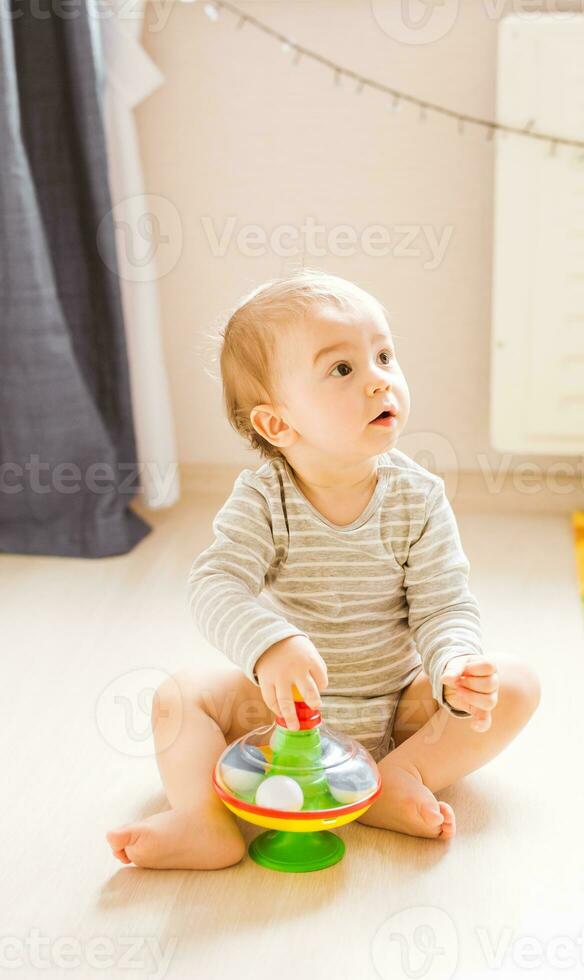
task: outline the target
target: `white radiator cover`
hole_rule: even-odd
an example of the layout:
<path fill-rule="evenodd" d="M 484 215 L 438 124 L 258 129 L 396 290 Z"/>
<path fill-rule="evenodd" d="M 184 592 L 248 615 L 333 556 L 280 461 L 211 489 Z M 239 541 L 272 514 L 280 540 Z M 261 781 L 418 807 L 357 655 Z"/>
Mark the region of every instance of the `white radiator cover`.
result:
<path fill-rule="evenodd" d="M 559 146 L 553 156 L 548 144 L 513 134 L 496 137 L 494 216 L 493 304 L 491 355 L 490 425 L 492 446 L 500 451 L 566 455 L 584 453 L 584 150 Z M 533 119 L 533 130 L 584 140 L 584 15 L 537 14 L 506 16 L 499 25 L 496 120 L 523 128 Z"/>

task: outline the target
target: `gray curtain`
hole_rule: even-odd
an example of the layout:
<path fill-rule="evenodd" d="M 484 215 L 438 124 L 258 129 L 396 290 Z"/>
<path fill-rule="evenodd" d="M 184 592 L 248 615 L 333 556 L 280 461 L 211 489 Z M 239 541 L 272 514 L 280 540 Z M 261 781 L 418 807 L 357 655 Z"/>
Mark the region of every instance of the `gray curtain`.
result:
<path fill-rule="evenodd" d="M 132 419 L 127 359 L 119 285 L 116 273 L 114 231 L 108 183 L 106 152 L 89 12 L 82 0 L 62 4 L 49 0 L 0 0 L 0 524 L 0 552 L 95 557 L 126 553 L 152 529 L 128 507 L 140 487 Z"/>

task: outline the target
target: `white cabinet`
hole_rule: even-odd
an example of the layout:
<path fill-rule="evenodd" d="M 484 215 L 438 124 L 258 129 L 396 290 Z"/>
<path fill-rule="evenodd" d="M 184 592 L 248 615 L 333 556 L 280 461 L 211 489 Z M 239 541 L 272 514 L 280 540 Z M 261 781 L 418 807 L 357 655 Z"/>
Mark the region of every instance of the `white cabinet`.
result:
<path fill-rule="evenodd" d="M 566 455 L 584 453 L 584 150 L 560 147 L 553 154 L 548 143 L 499 133 L 496 140 L 490 418 L 492 445 L 500 451 Z M 584 140 L 584 15 L 536 14 L 505 17 L 499 27 L 497 86 L 497 116 L 498 122 L 531 129 Z"/>

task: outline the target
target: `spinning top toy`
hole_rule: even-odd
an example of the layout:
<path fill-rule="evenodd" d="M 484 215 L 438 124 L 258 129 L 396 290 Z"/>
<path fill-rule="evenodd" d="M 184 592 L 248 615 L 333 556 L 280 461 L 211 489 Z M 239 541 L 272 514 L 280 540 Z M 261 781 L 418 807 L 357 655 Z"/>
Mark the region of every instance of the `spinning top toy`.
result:
<path fill-rule="evenodd" d="M 340 861 L 345 851 L 344 841 L 327 828 L 339 827 L 360 817 L 381 793 L 381 778 L 376 764 L 369 752 L 354 739 L 335 733 L 322 722 L 320 711 L 307 705 L 294 685 L 293 692 L 299 731 L 289 730 L 284 719 L 277 716 L 274 724 L 256 729 L 238 739 L 225 749 L 214 767 L 213 785 L 224 805 L 243 820 L 269 829 L 250 844 L 249 855 L 257 863 L 272 869 L 293 872 L 313 871 L 328 867 Z"/>

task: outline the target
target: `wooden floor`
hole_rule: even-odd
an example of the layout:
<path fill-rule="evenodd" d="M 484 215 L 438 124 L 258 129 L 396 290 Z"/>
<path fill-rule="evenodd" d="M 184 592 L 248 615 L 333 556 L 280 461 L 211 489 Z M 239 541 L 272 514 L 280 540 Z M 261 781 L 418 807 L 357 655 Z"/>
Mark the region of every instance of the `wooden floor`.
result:
<path fill-rule="evenodd" d="M 584 641 L 569 514 L 460 514 L 459 527 L 472 568 L 471 586 L 481 605 L 486 651 L 512 651 L 536 665 L 544 686 L 538 713 L 504 754 L 439 795 L 455 807 L 458 833 L 448 844 L 352 824 L 338 831 L 348 846 L 343 862 L 326 871 L 289 876 L 260 868 L 247 857 L 236 867 L 210 872 L 154 871 L 119 865 L 112 856 L 103 834 L 113 825 L 166 808 L 148 731 L 150 692 L 165 676 L 189 661 L 220 656 L 197 636 L 186 607 L 186 579 L 192 558 L 211 540 L 211 520 L 223 498 L 187 494 L 171 511 L 142 512 L 156 528 L 130 555 L 95 561 L 1 555 L 2 635 L 2 885 L 2 974 L 20 977 L 94 977 L 220 980 L 227 978 L 368 978 L 500 976 L 581 977 L 583 972 L 582 909 L 584 866 L 582 746 L 584 742 Z M 262 830 L 241 824 L 249 841 Z"/>

